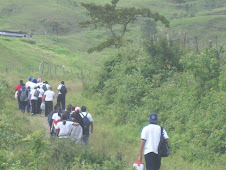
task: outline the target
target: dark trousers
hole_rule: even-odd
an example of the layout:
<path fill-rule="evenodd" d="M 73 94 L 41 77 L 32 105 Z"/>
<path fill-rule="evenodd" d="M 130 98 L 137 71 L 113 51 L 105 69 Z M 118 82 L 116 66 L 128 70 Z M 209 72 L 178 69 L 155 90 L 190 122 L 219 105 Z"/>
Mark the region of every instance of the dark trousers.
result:
<path fill-rule="evenodd" d="M 21 103 L 19 95 L 18 98 L 17 96 L 18 102 L 19 110 L 21 110 Z"/>
<path fill-rule="evenodd" d="M 42 101 L 42 99 L 40 98 L 38 98 L 37 105 L 37 113 L 40 114 L 41 114 L 41 109 L 40 108 Z"/>
<path fill-rule="evenodd" d="M 60 108 L 60 103 L 62 106 L 62 110 L 65 110 L 65 95 L 61 94 L 59 94 L 57 100 L 57 106 L 58 104 Z"/>
<path fill-rule="evenodd" d="M 20 101 L 21 107 L 21 111 L 24 112 L 25 112 L 26 104 L 27 106 L 27 101 Z"/>
<path fill-rule="evenodd" d="M 53 101 L 45 101 L 45 116 L 48 116 L 49 114 L 53 109 Z"/>
<path fill-rule="evenodd" d="M 32 109 L 32 113 L 35 114 L 37 114 L 37 100 L 31 100 Z"/>
<path fill-rule="evenodd" d="M 158 154 L 153 153 L 155 152 L 151 152 L 145 155 L 146 166 L 146 170 L 159 170 L 161 165 L 161 157 L 158 157 Z"/>

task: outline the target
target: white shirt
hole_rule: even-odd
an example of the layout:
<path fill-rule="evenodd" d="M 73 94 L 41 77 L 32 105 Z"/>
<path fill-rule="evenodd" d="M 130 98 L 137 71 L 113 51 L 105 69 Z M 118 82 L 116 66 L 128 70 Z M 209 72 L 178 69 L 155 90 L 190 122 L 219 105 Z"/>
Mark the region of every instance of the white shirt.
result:
<path fill-rule="evenodd" d="M 145 126 L 142 131 L 141 134 L 141 139 L 147 141 L 145 142 L 144 151 L 144 155 L 149 154 L 147 153 L 153 152 L 157 154 L 158 154 L 158 146 L 160 141 L 161 131 L 161 127 L 159 125 L 155 124 L 150 124 L 146 126 Z M 169 138 L 164 128 L 163 131 L 163 136 L 166 140 L 167 139 Z"/>
<path fill-rule="evenodd" d="M 62 117 L 58 116 L 58 113 L 54 113 L 52 117 L 52 119 L 56 121 L 61 120 L 61 118 Z"/>
<path fill-rule="evenodd" d="M 33 91 L 32 89 L 30 93 L 31 97 L 31 100 L 38 100 L 38 97 L 34 96 L 34 94 L 36 90 L 37 89 L 33 89 Z"/>
<path fill-rule="evenodd" d="M 43 82 L 39 82 L 38 84 L 37 82 L 37 87 L 38 85 L 41 89 L 43 85 Z"/>
<path fill-rule="evenodd" d="M 59 122 L 55 128 L 56 129 L 60 129 L 59 134 L 59 138 L 69 138 L 70 137 L 71 127 L 74 122 L 68 121 L 67 120 L 65 125 L 63 125 L 63 121 L 62 121 L 60 122 Z"/>
<path fill-rule="evenodd" d="M 63 94 L 60 92 L 62 85 L 62 84 L 58 86 L 57 89 L 58 91 L 59 89 L 59 93 L 57 94 Z M 66 87 L 65 84 L 64 86 Z"/>
<path fill-rule="evenodd" d="M 38 89 L 39 93 L 39 96 L 37 97 L 42 98 L 43 97 L 44 91 L 44 90 L 40 88 Z"/>
<path fill-rule="evenodd" d="M 87 114 L 87 112 L 81 112 L 81 113 L 79 113 L 83 119 L 83 117 L 86 116 L 86 114 L 87 114 L 87 118 L 89 119 L 90 122 L 93 122 L 93 120 L 91 114 L 89 114 L 89 113 Z M 83 115 L 85 115 L 83 116 Z"/>
<path fill-rule="evenodd" d="M 45 101 L 53 101 L 53 100 L 55 96 L 55 92 L 48 90 L 45 92 L 44 93 L 45 97 Z"/>
<path fill-rule="evenodd" d="M 36 85 L 36 84 L 30 81 L 28 81 L 27 83 L 26 81 L 25 87 L 28 88 L 26 87 L 30 86 L 30 89 L 33 90 Z"/>

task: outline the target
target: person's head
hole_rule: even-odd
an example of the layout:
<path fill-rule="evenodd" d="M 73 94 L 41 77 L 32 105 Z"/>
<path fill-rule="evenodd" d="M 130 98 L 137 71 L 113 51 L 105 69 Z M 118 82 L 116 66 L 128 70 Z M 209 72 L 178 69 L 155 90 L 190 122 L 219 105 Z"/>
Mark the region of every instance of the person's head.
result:
<path fill-rule="evenodd" d="M 49 85 L 48 90 L 52 91 L 52 87 L 50 86 Z"/>
<path fill-rule="evenodd" d="M 66 123 L 67 118 L 68 120 L 68 115 L 64 113 L 63 115 L 62 113 L 61 120 L 63 121 L 63 125 L 67 124 Z"/>
<path fill-rule="evenodd" d="M 157 124 L 157 114 L 155 113 L 151 113 L 150 115 L 150 119 L 149 120 L 151 124 Z"/>
<path fill-rule="evenodd" d="M 71 112 L 72 106 L 70 103 L 69 105 L 68 105 L 66 110 L 70 112 Z"/>
<path fill-rule="evenodd" d="M 30 91 L 30 86 L 29 87 L 28 85 L 27 90 Z"/>
<path fill-rule="evenodd" d="M 38 83 L 39 83 L 43 80 L 41 78 L 38 78 Z"/>
<path fill-rule="evenodd" d="M 37 89 L 39 87 L 35 85 L 34 88 L 35 89 Z"/>
<path fill-rule="evenodd" d="M 60 107 L 57 107 L 57 110 L 56 110 L 58 114 L 59 117 L 61 117 L 61 115 L 62 111 Z"/>
<path fill-rule="evenodd" d="M 80 107 L 76 107 L 75 110 L 75 112 L 80 112 L 81 111 Z"/>
<path fill-rule="evenodd" d="M 36 87 L 40 89 L 40 86 L 38 86 Z"/>
<path fill-rule="evenodd" d="M 61 84 L 64 85 L 64 81 L 61 81 Z"/>
<path fill-rule="evenodd" d="M 68 118 L 70 116 L 70 112 L 69 111 L 65 111 L 64 114 L 68 115 Z"/>
<path fill-rule="evenodd" d="M 32 81 L 32 77 L 28 77 L 30 78 L 27 80 Z"/>
<path fill-rule="evenodd" d="M 48 81 L 45 81 L 46 84 L 49 84 Z"/>
<path fill-rule="evenodd" d="M 76 122 L 77 122 L 76 115 L 77 113 L 74 112 L 71 116 L 71 121 Z"/>
<path fill-rule="evenodd" d="M 23 80 L 21 80 L 19 81 L 20 85 L 23 85 Z"/>
<path fill-rule="evenodd" d="M 71 112 L 75 110 L 75 107 L 73 105 L 71 108 Z"/>
<path fill-rule="evenodd" d="M 82 112 L 86 112 L 86 106 L 82 106 L 81 109 Z"/>
<path fill-rule="evenodd" d="M 43 84 L 47 83 L 45 82 L 47 81 L 43 81 Z"/>
<path fill-rule="evenodd" d="M 32 82 L 36 84 L 37 84 L 37 79 L 33 79 Z"/>
<path fill-rule="evenodd" d="M 57 111 L 57 108 L 60 106 L 56 104 L 54 107 L 54 110 Z"/>

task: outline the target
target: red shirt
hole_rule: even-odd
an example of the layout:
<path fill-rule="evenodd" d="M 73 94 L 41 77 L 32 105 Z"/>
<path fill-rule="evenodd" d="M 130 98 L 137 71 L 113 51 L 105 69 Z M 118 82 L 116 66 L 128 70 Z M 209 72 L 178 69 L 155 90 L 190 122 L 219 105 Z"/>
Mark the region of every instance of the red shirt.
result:
<path fill-rule="evenodd" d="M 15 91 L 19 91 L 22 87 L 22 86 L 23 85 L 19 84 L 15 87 Z"/>

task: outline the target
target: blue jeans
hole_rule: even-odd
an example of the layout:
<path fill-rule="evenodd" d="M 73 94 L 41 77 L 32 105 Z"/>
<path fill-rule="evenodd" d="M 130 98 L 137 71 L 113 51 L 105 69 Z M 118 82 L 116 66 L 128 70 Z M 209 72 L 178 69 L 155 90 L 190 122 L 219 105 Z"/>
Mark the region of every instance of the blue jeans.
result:
<path fill-rule="evenodd" d="M 26 106 L 27 112 L 28 114 L 30 111 L 30 102 L 28 101 Z"/>
<path fill-rule="evenodd" d="M 26 104 L 27 106 L 27 101 L 20 101 L 21 107 L 21 111 L 24 112 L 25 112 Z"/>
<path fill-rule="evenodd" d="M 90 134 L 83 136 L 83 141 L 86 146 L 88 145 L 88 141 L 89 135 Z"/>

